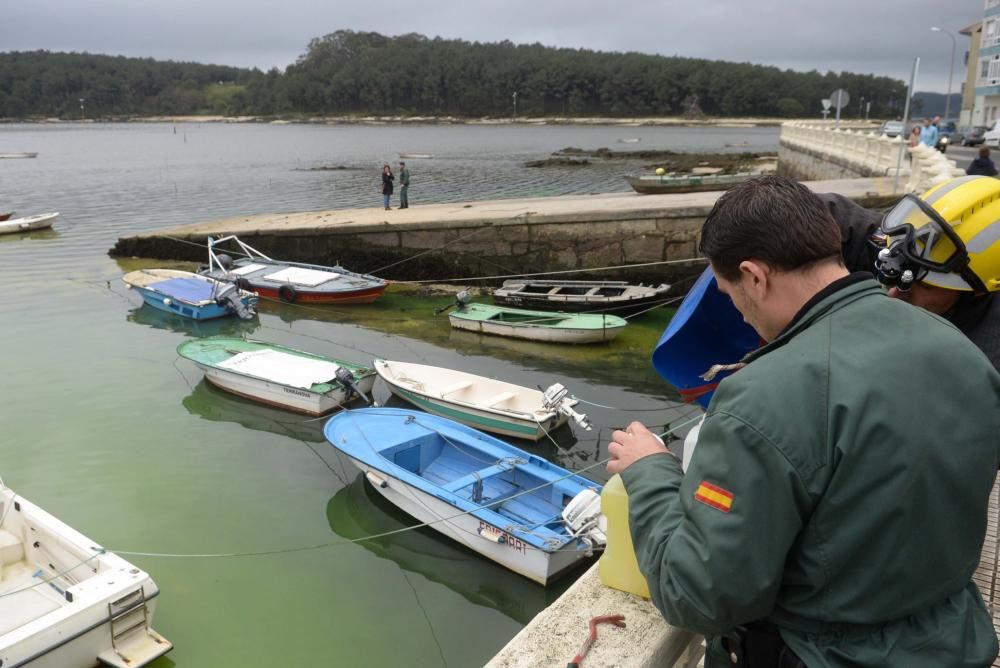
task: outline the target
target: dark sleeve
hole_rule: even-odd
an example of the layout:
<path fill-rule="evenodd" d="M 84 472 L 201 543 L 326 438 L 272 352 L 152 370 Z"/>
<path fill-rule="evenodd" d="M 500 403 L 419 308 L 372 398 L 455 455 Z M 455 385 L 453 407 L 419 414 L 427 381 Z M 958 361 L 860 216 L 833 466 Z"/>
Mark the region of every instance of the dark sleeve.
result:
<path fill-rule="evenodd" d="M 824 202 L 841 231 L 842 253 L 846 268 L 851 272 L 864 271 L 874 275 L 874 265 L 878 250 L 869 240 L 870 235 L 879 228 L 883 216 L 881 212 L 864 208 L 848 198 L 835 193 L 818 193 L 819 198 Z"/>

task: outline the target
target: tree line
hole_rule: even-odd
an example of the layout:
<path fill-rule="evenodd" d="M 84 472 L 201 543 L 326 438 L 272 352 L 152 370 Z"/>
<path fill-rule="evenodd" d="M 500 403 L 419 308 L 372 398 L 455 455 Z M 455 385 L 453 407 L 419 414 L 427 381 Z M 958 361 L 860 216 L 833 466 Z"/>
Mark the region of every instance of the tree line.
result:
<path fill-rule="evenodd" d="M 463 117 L 562 116 L 818 116 L 821 100 L 837 87 L 849 91 L 853 103 L 842 115 L 858 116 L 868 101 L 872 117 L 899 116 L 905 101 L 905 84 L 891 78 L 848 73 L 797 72 L 768 66 L 632 53 L 613 53 L 497 42 L 483 43 L 427 37 L 417 34 L 391 37 L 372 32 L 342 30 L 311 41 L 304 55 L 282 72 L 121 57 L 40 52 L 0 53 L 0 117 L 56 116 L 64 118 L 128 115 L 215 114 L 238 115 L 450 115 Z"/>

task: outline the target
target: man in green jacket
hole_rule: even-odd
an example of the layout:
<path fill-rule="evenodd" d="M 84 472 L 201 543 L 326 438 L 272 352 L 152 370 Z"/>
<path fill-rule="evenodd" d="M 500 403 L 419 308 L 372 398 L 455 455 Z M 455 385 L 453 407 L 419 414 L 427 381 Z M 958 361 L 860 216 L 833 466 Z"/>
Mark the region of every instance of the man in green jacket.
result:
<path fill-rule="evenodd" d="M 613 434 L 608 471 L 621 474 L 630 498 L 630 527 L 638 559 L 656 605 L 670 623 L 711 636 L 706 666 L 912 667 L 989 666 L 999 651 L 991 619 L 971 577 L 978 564 L 1000 444 L 1000 375 L 967 337 L 939 317 L 888 297 L 868 275 L 849 274 L 841 262 L 839 229 L 822 202 L 803 185 L 778 177 L 761 177 L 735 187 L 721 197 L 703 226 L 701 251 L 709 258 L 720 288 L 767 343 L 745 359 L 746 366 L 722 382 L 709 405 L 695 455 L 685 476 L 678 461 L 639 422 Z"/>
<path fill-rule="evenodd" d="M 410 173 L 405 164 L 402 160 L 400 163 L 400 181 L 401 185 L 400 192 L 400 209 L 408 208 L 408 190 L 410 183 Z"/>

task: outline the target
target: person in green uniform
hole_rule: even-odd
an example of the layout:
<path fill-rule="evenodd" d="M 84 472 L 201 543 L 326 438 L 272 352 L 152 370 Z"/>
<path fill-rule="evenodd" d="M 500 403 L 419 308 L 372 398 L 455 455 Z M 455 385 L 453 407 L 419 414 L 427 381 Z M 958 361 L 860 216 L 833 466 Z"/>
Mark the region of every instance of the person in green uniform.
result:
<path fill-rule="evenodd" d="M 399 164 L 400 166 L 400 181 L 401 185 L 400 192 L 400 209 L 408 208 L 408 190 L 410 183 L 410 173 L 402 160 Z"/>
<path fill-rule="evenodd" d="M 997 638 L 980 592 L 972 581 L 987 526 L 988 503 L 1000 452 L 1000 376 L 982 352 L 958 330 L 936 315 L 889 297 L 868 274 L 849 274 L 841 260 L 840 231 L 822 201 L 800 183 L 772 176 L 750 180 L 723 194 L 704 223 L 700 250 L 710 261 L 720 288 L 767 343 L 744 359 L 746 366 L 721 382 L 709 404 L 695 453 L 685 475 L 679 462 L 640 422 L 613 433 L 608 471 L 621 474 L 629 496 L 630 533 L 654 603 L 670 623 L 710 637 L 706 666 L 801 667 L 819 668 L 989 666 L 998 654 Z"/>

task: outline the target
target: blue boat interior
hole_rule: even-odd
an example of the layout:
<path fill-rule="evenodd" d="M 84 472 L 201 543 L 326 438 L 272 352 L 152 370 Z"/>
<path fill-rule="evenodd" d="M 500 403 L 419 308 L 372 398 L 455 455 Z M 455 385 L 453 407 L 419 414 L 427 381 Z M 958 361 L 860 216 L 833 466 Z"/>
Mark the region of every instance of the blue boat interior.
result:
<path fill-rule="evenodd" d="M 571 479 L 544 485 L 559 476 L 544 477 L 544 472 L 549 463 L 536 457 L 490 459 L 492 453 L 446 438 L 437 432 L 430 432 L 382 451 L 384 457 L 398 466 L 424 479 L 447 492 L 476 505 L 488 505 L 490 509 L 522 528 L 534 530 L 545 529 L 566 538 L 566 533 L 561 517 L 562 510 L 583 487 Z M 517 494 L 537 487 L 542 488 L 513 498 Z"/>
<path fill-rule="evenodd" d="M 150 284 L 147 287 L 182 300 L 194 303 L 214 300 L 214 285 L 207 281 L 194 278 L 173 278 Z"/>

